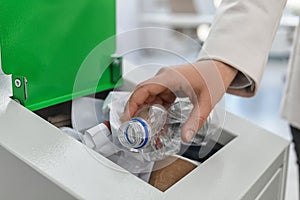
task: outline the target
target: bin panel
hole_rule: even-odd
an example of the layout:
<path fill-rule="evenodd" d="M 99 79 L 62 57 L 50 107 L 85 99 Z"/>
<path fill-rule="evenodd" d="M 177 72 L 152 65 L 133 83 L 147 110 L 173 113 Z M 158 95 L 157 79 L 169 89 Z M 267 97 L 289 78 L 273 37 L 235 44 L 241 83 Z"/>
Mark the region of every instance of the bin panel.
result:
<path fill-rule="evenodd" d="M 0 39 L 3 71 L 7 74 L 12 74 L 13 98 L 18 100 L 29 109 L 35 110 L 66 101 L 81 96 L 109 89 L 115 87 L 115 77 L 112 73 L 111 67 L 107 66 L 112 60 L 111 56 L 115 51 L 115 39 L 111 40 L 105 47 L 95 53 L 89 64 L 88 68 L 82 71 L 80 77 L 84 78 L 83 82 L 78 80 L 75 92 L 73 89 L 77 73 L 81 65 L 89 53 L 99 44 L 115 34 L 115 0 L 109 0 L 102 1 L 88 0 L 26 0 L 22 1 L 8 0 L 2 0 L 0 6 Z M 98 75 L 102 75 L 100 81 Z"/>

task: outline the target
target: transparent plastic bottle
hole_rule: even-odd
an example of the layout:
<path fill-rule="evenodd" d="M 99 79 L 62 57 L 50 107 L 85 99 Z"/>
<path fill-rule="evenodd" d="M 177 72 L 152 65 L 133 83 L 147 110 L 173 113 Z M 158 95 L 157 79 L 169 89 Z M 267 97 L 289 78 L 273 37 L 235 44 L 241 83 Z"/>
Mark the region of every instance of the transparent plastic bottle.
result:
<path fill-rule="evenodd" d="M 119 128 L 117 135 L 117 139 L 113 142 L 120 148 L 134 152 L 140 152 L 143 156 L 145 160 L 152 161 L 164 159 L 167 156 L 174 155 L 180 151 L 181 143 L 181 129 L 188 117 L 193 107 L 190 102 L 181 101 L 173 104 L 168 111 L 162 106 L 158 104 L 151 105 L 140 109 L 132 119 L 123 123 Z M 208 127 L 208 123 L 205 123 L 203 127 L 198 134 L 204 134 Z"/>
<path fill-rule="evenodd" d="M 178 98 L 176 102 L 168 109 L 168 119 L 167 121 L 169 130 L 175 134 L 176 134 L 180 135 L 182 127 L 185 123 L 190 115 L 191 112 L 193 108 L 193 105 L 188 98 Z M 196 146 L 201 145 L 204 139 L 208 134 L 210 128 L 210 133 L 215 131 L 213 128 L 212 121 L 213 115 L 216 121 L 216 114 L 214 114 L 214 110 L 207 118 L 201 129 L 199 130 L 198 131 L 192 139 L 189 145 L 196 145 Z"/>
<path fill-rule="evenodd" d="M 167 119 L 167 110 L 161 105 L 156 104 L 154 105 L 145 107 L 141 109 L 136 113 L 135 117 L 130 120 L 123 123 L 120 127 L 118 131 L 118 140 L 119 144 L 117 143 L 119 147 L 136 152 L 141 152 L 143 156 L 146 160 L 158 160 L 163 158 L 165 149 L 163 148 L 165 143 L 164 142 L 167 138 L 165 131 L 165 127 Z"/>

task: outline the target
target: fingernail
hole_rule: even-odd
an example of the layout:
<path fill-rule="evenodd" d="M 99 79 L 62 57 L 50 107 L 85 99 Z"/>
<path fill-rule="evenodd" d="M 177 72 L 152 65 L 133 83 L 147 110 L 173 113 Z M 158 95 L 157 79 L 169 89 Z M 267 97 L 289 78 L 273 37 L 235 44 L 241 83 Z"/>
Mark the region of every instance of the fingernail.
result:
<path fill-rule="evenodd" d="M 191 130 L 187 130 L 186 133 L 186 137 L 187 141 L 185 142 L 190 142 L 193 137 L 194 137 L 195 133 L 195 131 L 190 129 Z"/>

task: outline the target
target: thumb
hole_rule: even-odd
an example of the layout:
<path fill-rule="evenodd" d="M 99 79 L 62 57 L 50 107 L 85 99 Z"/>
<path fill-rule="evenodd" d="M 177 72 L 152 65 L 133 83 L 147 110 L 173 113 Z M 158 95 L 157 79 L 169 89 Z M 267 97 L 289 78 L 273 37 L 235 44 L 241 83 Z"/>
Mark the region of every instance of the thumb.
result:
<path fill-rule="evenodd" d="M 188 119 L 184 125 L 182 129 L 181 136 L 183 141 L 186 142 L 190 142 L 190 141 L 195 135 L 198 130 L 202 127 L 206 120 L 211 110 L 209 105 L 202 102 L 201 104 L 201 101 L 198 105 L 194 105 L 194 107 L 192 110 Z"/>

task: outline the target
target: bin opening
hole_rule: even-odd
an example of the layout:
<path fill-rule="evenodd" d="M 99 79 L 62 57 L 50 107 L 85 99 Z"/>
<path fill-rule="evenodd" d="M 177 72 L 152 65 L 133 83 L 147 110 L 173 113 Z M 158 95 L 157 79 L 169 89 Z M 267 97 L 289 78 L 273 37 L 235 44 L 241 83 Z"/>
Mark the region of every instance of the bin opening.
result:
<path fill-rule="evenodd" d="M 169 157 L 161 161 L 156 161 L 151 172 L 149 177 L 147 183 L 163 192 L 181 180 L 188 174 L 198 167 L 207 160 L 220 150 L 231 141 L 235 138 L 235 136 L 223 131 L 221 132 L 218 142 L 213 139 L 209 139 L 199 145 L 193 145 L 181 144 L 181 149 L 177 155 Z M 50 123 L 54 125 L 59 128 L 62 127 L 68 127 L 72 128 L 71 115 L 72 105 L 72 101 L 62 103 L 35 111 L 33 112 L 38 115 Z M 98 99 L 105 99 L 111 90 L 100 92 L 90 96 L 90 97 Z"/>

